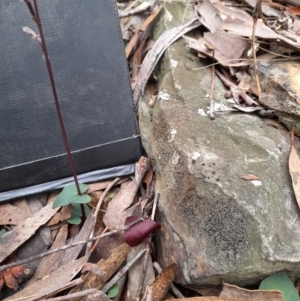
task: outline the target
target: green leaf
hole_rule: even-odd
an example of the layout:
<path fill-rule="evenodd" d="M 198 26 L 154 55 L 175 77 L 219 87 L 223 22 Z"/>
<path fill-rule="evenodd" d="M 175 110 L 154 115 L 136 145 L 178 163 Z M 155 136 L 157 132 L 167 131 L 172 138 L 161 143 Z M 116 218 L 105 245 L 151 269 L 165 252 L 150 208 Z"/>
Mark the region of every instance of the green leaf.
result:
<path fill-rule="evenodd" d="M 116 284 L 115 283 L 109 291 L 108 291 L 107 295 L 109 298 L 113 298 L 117 296 L 119 291 L 118 285 Z"/>
<path fill-rule="evenodd" d="M 109 194 L 108 197 L 109 199 L 113 199 L 114 198 L 114 194 L 112 193 L 113 194 Z"/>
<path fill-rule="evenodd" d="M 3 228 L 0 232 L 0 237 L 6 233 L 6 230 L 4 229 Z"/>
<path fill-rule="evenodd" d="M 88 216 L 91 211 L 90 207 L 86 204 L 83 204 L 85 212 L 85 216 Z"/>
<path fill-rule="evenodd" d="M 60 206 L 66 206 L 72 203 L 77 203 L 81 204 L 90 202 L 90 198 L 91 199 L 88 195 L 84 194 L 82 195 L 78 195 L 76 187 L 76 185 L 72 185 L 65 187 L 55 200 L 53 204 L 53 208 L 56 208 Z M 88 185 L 83 184 L 79 184 L 80 189 L 83 194 L 88 189 Z"/>
<path fill-rule="evenodd" d="M 76 203 L 72 203 L 73 208 L 72 211 L 72 216 L 73 214 L 81 217 L 82 216 L 81 205 Z"/>
<path fill-rule="evenodd" d="M 68 220 L 67 218 L 67 222 L 70 224 L 79 225 L 81 222 L 81 217 L 76 214 L 73 214 L 73 210 L 71 216 Z"/>
<path fill-rule="evenodd" d="M 283 272 L 279 272 L 272 275 L 271 275 L 262 281 L 259 287 L 260 290 L 277 290 L 281 291 L 284 297 L 284 301 L 299 301 L 299 296 L 297 291 L 289 277 Z"/>

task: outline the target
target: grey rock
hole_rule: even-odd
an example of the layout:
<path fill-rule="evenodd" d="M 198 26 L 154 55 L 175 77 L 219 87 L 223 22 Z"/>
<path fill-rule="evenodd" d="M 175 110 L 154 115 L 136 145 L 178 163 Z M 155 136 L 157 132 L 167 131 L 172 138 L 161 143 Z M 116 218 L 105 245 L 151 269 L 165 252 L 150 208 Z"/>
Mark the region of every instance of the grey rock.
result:
<path fill-rule="evenodd" d="M 157 234 L 158 258 L 161 265 L 165 267 L 175 261 L 180 266 L 175 282 L 194 287 L 206 284 L 220 284 L 221 280 L 241 285 L 255 283 L 273 272 L 284 269 L 294 276 L 300 271 L 300 216 L 293 192 L 288 167 L 290 144 L 288 132 L 283 129 L 274 127 L 257 115 L 231 111 L 229 102 L 223 97 L 224 89 L 220 81 L 216 77 L 215 95 L 216 119 L 212 122 L 207 114 L 209 105 L 207 95 L 210 89 L 211 71 L 199 60 L 195 54 L 187 50 L 182 39 L 169 47 L 160 63 L 158 75 L 159 81 L 159 96 L 154 108 L 148 107 L 149 95 L 145 94 L 139 103 L 139 120 L 143 145 L 157 173 L 157 188 L 161 193 L 158 209 L 158 220 L 162 227 Z M 177 26 L 181 19 L 176 13 L 183 12 L 182 8 L 170 3 L 167 7 L 167 17 L 162 16 L 156 28 L 156 33 L 161 32 L 163 27 Z M 240 177 L 246 174 L 255 174 L 260 180 L 246 181 Z"/>

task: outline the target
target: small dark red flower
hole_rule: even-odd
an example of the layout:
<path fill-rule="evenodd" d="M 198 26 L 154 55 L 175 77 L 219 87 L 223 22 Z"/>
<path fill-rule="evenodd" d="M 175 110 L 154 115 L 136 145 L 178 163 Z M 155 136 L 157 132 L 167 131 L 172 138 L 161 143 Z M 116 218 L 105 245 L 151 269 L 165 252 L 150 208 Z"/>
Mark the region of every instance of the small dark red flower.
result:
<path fill-rule="evenodd" d="M 140 244 L 145 238 L 147 238 L 150 233 L 160 228 L 160 225 L 158 224 L 154 221 L 150 219 L 146 219 L 148 220 L 143 220 L 139 222 L 128 229 L 124 231 L 124 238 L 126 243 L 130 246 L 136 246 Z M 138 219 L 140 218 L 135 216 L 131 216 L 126 219 L 125 224 L 126 225 L 127 225 L 133 222 Z"/>

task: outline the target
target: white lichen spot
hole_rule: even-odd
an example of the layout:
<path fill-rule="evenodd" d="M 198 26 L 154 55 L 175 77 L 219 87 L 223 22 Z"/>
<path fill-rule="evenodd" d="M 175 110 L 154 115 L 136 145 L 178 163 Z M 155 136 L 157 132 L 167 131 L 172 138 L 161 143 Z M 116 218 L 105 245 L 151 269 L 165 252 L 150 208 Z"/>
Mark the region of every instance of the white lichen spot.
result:
<path fill-rule="evenodd" d="M 185 261 L 184 260 L 183 266 L 183 270 L 182 270 L 185 280 L 189 283 L 191 282 L 190 275 L 188 267 L 188 263 Z"/>
<path fill-rule="evenodd" d="M 180 156 L 176 150 L 173 152 L 172 159 L 173 160 L 171 160 L 173 165 L 174 165 L 178 164 L 180 157 Z"/>
<path fill-rule="evenodd" d="M 166 9 L 166 5 L 164 8 L 164 19 L 169 22 L 171 22 L 173 19 L 173 15 Z"/>
<path fill-rule="evenodd" d="M 165 91 L 160 91 L 158 94 L 158 99 L 165 100 L 169 100 L 170 99 L 170 95 Z"/>
<path fill-rule="evenodd" d="M 231 104 L 236 104 L 233 98 L 229 98 L 228 100 L 227 98 L 227 102 Z"/>
<path fill-rule="evenodd" d="M 178 62 L 175 60 L 171 59 L 170 62 L 172 67 L 175 68 L 177 67 Z"/>
<path fill-rule="evenodd" d="M 226 20 L 227 19 L 227 15 L 220 13 L 220 16 L 222 20 Z"/>
<path fill-rule="evenodd" d="M 202 116 L 207 116 L 207 115 L 204 110 L 200 108 L 199 110 L 198 108 L 198 114 L 200 114 Z"/>
<path fill-rule="evenodd" d="M 192 160 L 197 160 L 200 156 L 201 158 L 201 153 L 197 151 L 193 153 L 191 157 Z"/>
<path fill-rule="evenodd" d="M 258 180 L 254 180 L 250 182 L 252 183 L 252 184 L 257 187 L 262 185 L 262 182 Z"/>
<path fill-rule="evenodd" d="M 182 88 L 178 83 L 175 83 L 175 88 L 179 90 Z"/>
<path fill-rule="evenodd" d="M 277 159 L 278 159 L 278 155 L 274 152 L 267 149 L 266 150 L 269 154 Z"/>
<path fill-rule="evenodd" d="M 232 108 L 231 108 L 226 105 L 222 103 L 219 103 L 215 102 L 214 107 L 214 111 L 217 112 L 221 112 L 232 111 Z M 208 106 L 207 108 L 207 112 L 208 114 L 210 109 Z"/>
<path fill-rule="evenodd" d="M 168 143 L 174 142 L 172 141 L 174 140 L 177 133 L 177 130 L 176 129 L 172 129 L 168 137 Z"/>

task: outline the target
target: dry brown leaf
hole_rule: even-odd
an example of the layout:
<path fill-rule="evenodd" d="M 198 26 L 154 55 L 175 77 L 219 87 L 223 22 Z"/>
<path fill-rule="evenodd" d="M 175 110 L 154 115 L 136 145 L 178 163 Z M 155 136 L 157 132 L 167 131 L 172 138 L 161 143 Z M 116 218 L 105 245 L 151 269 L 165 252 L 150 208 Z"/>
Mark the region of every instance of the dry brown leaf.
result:
<path fill-rule="evenodd" d="M 1 213 L 0 218 L 0 225 L 17 225 L 22 222 L 26 219 L 32 215 L 32 214 L 25 211 L 15 206 L 13 206 L 9 203 L 5 203 L 0 205 L 0 209 Z"/>
<path fill-rule="evenodd" d="M 126 294 L 124 297 L 125 301 L 129 301 L 134 300 L 139 293 L 142 293 L 139 291 L 141 288 L 141 275 L 145 274 L 143 283 L 142 292 L 145 292 L 147 286 L 154 282 L 155 278 L 155 274 L 152 260 L 150 255 L 148 258 L 146 272 L 143 268 L 144 260 L 147 258 L 144 256 L 139 259 L 128 271 L 128 276 Z M 139 252 L 147 246 L 147 244 L 145 241 L 139 245 L 135 247 L 131 248 L 127 256 L 127 262 L 129 262 L 136 257 Z"/>
<path fill-rule="evenodd" d="M 60 190 L 58 191 L 54 191 L 49 194 L 47 202 L 47 205 L 52 204 L 60 193 L 62 191 Z"/>
<path fill-rule="evenodd" d="M 288 7 L 288 9 L 290 12 L 299 16 L 300 14 L 300 5 L 296 6 Z"/>
<path fill-rule="evenodd" d="M 9 288 L 15 290 L 16 292 L 19 288 L 19 283 L 20 283 L 25 280 L 24 270 L 25 270 L 24 266 L 23 265 L 19 265 L 6 270 L 7 271 L 1 272 L 0 273 L 0 292 L 4 285 L 5 285 Z M 4 264 L 14 263 L 14 259 L 9 258 L 3 262 L 5 263 Z"/>
<path fill-rule="evenodd" d="M 46 226 L 52 226 L 58 224 L 58 223 L 66 220 L 70 218 L 71 217 L 71 213 L 73 208 L 72 205 L 67 205 L 69 206 L 63 206 L 60 211 L 55 214 L 45 225 Z"/>
<path fill-rule="evenodd" d="M 255 176 L 257 175 L 251 174 L 246 174 L 241 176 L 242 179 L 251 181 L 254 180 L 259 180 L 259 177 Z"/>
<path fill-rule="evenodd" d="M 146 190 L 146 197 L 149 197 L 150 193 L 150 186 L 153 176 L 153 170 L 152 168 L 148 170 L 145 175 L 143 179 L 143 183 L 145 183 L 147 187 Z"/>
<path fill-rule="evenodd" d="M 31 215 L 32 217 L 32 212 L 31 212 L 26 198 L 22 198 L 24 199 L 18 199 L 10 202 L 12 206 L 18 207 L 23 213 L 24 211 L 24 215 L 28 216 L 26 218 L 30 217 Z"/>
<path fill-rule="evenodd" d="M 52 272 L 55 268 L 56 263 L 60 260 L 62 255 L 63 255 L 63 251 L 59 251 L 52 254 L 43 258 L 35 272 L 34 276 L 30 279 L 28 283 L 30 284 L 37 281 Z M 68 224 L 64 224 L 59 230 L 51 247 L 50 250 L 52 250 L 65 245 L 66 243 L 67 238 L 68 234 Z"/>
<path fill-rule="evenodd" d="M 139 40 L 139 38 L 141 34 L 141 32 L 144 32 L 148 27 L 149 26 L 153 25 L 153 23 L 159 13 L 162 8 L 162 6 L 160 6 L 157 10 L 153 11 L 149 17 L 145 20 L 139 29 L 134 35 L 131 39 L 129 43 L 127 45 L 125 49 L 126 58 L 128 58 L 130 55 L 132 51 L 136 46 Z"/>
<path fill-rule="evenodd" d="M 109 180 L 111 181 L 103 181 L 95 183 L 89 184 L 88 183 L 89 189 L 88 193 L 100 190 L 103 190 L 107 188 L 113 181 L 114 180 Z M 114 185 L 118 185 L 124 182 L 125 182 L 131 178 L 129 177 L 123 177 Z"/>
<path fill-rule="evenodd" d="M 149 167 L 150 161 L 146 157 L 141 157 L 137 163 L 135 169 L 135 175 L 134 180 L 123 189 L 121 189 L 119 193 L 115 196 L 109 204 L 106 212 L 104 216 L 103 221 L 110 229 L 117 229 L 124 226 L 125 220 L 131 213 L 126 211 L 131 205 L 135 197 L 140 185 L 143 178 Z"/>
<path fill-rule="evenodd" d="M 69 287 L 71 279 L 78 273 L 87 260 L 87 255 L 77 260 L 69 263 L 61 267 L 42 279 L 24 288 L 24 289 L 3 300 L 10 301 L 17 300 L 28 301 L 32 301 L 37 300 L 50 295 L 67 287 Z"/>
<path fill-rule="evenodd" d="M 36 213 L 31 217 L 27 219 L 22 223 L 17 226 L 11 231 L 7 232 L 7 233 L 0 237 L 0 263 L 13 252 L 36 232 L 38 228 L 46 223 L 60 208 L 60 207 L 53 209 L 52 204 L 45 207 Z"/>
<path fill-rule="evenodd" d="M 93 214 L 93 211 L 91 211 L 84 223 L 78 234 L 72 239 L 71 243 L 75 243 L 80 241 L 84 241 L 88 239 L 90 234 L 94 227 L 96 218 Z M 63 265 L 76 259 L 77 259 L 80 252 L 83 249 L 84 245 L 79 245 L 68 249 L 64 251 L 63 256 L 62 254 L 61 259 L 57 264 L 58 267 Z"/>
<path fill-rule="evenodd" d="M 155 280 L 151 285 L 150 288 L 152 296 L 151 300 L 154 301 L 158 301 L 163 300 L 164 296 L 165 296 L 169 289 L 171 284 L 174 280 L 177 269 L 177 263 L 173 263 L 170 265 L 159 274 Z"/>
<path fill-rule="evenodd" d="M 248 290 L 237 286 L 224 283 L 223 288 L 221 292 L 220 297 L 225 298 L 230 298 L 234 299 L 238 298 L 242 299 L 246 301 L 284 301 L 283 295 L 280 291 L 262 290 Z"/>
<path fill-rule="evenodd" d="M 294 145 L 294 132 L 292 129 L 291 134 L 291 145 L 292 143 L 291 150 L 289 160 L 289 170 L 292 180 L 293 188 L 296 199 L 299 207 L 300 207 L 300 158 L 299 158 L 297 150 Z"/>
<path fill-rule="evenodd" d="M 238 87 L 243 90 L 245 91 L 249 91 L 251 87 L 252 78 L 247 72 L 243 70 L 244 71 L 240 71 L 234 74 L 237 78 L 239 83 L 238 82 Z"/>
<path fill-rule="evenodd" d="M 200 15 L 200 21 L 212 32 L 227 32 L 228 36 L 237 36 L 248 37 L 252 36 L 253 24 L 253 17 L 244 10 L 237 8 L 230 8 L 224 5 L 224 3 L 218 0 L 215 1 L 205 0 L 196 8 Z M 284 35 L 277 33 L 263 23 L 264 22 L 257 22 L 255 35 L 258 38 L 273 40 L 279 40 L 290 48 L 299 50 L 299 44 L 297 35 L 289 31 L 284 31 Z"/>

